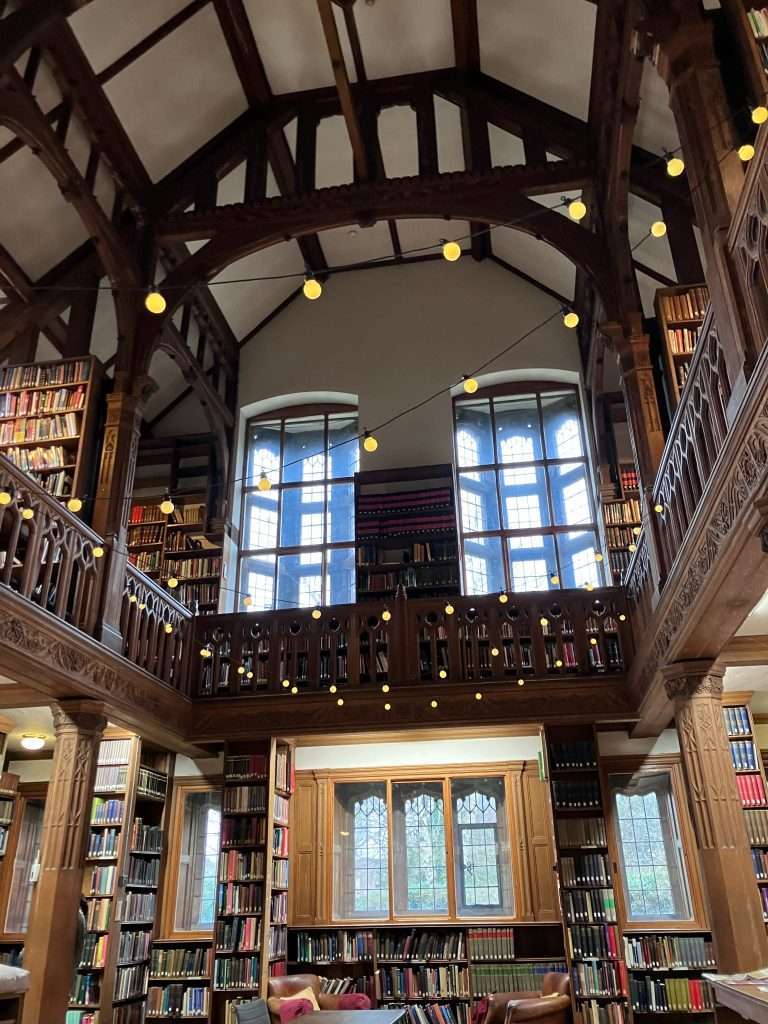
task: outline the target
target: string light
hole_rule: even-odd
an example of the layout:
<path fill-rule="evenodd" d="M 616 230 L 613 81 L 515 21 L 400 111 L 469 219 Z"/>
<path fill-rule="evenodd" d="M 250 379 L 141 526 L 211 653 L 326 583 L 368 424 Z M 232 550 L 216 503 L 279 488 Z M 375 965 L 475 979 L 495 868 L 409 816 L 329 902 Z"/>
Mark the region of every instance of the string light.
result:
<path fill-rule="evenodd" d="M 344 699 L 342 698 L 338 698 L 336 704 L 340 707 L 344 705 Z"/>
<path fill-rule="evenodd" d="M 477 391 L 479 386 L 478 381 L 474 377 L 468 376 L 463 376 L 463 388 L 466 393 L 473 394 Z"/>
<path fill-rule="evenodd" d="M 661 238 L 665 236 L 667 232 L 667 227 L 664 221 L 660 220 L 659 221 L 655 221 L 651 224 L 650 231 L 651 235 L 655 238 Z"/>
<path fill-rule="evenodd" d="M 289 679 L 283 679 L 282 682 L 282 687 L 285 688 L 289 688 L 291 684 Z"/>
<path fill-rule="evenodd" d="M 104 548 L 99 545 L 95 545 L 92 550 L 93 557 L 97 559 L 104 556 Z"/>
<path fill-rule="evenodd" d="M 577 327 L 579 323 L 579 315 L 574 311 L 567 311 L 563 317 L 563 323 L 566 328 L 573 329 Z"/>
<path fill-rule="evenodd" d="M 237 672 L 240 675 L 244 675 L 246 670 L 244 666 L 242 665 L 238 667 Z"/>
<path fill-rule="evenodd" d="M 633 542 L 628 545 L 628 551 L 632 553 L 636 550 L 636 546 Z"/>
<path fill-rule="evenodd" d="M 518 686 L 524 686 L 525 682 L 526 681 L 522 678 L 518 678 L 517 683 Z"/>
<path fill-rule="evenodd" d="M 751 144 L 747 143 L 740 146 L 737 151 L 739 159 L 743 162 L 748 162 L 755 156 L 755 147 Z"/>
<path fill-rule="evenodd" d="M 454 614 L 455 608 L 450 602 L 445 605 L 444 611 L 446 615 L 450 615 Z"/>
<path fill-rule="evenodd" d="M 145 296 L 144 304 L 147 311 L 155 315 L 159 315 L 166 311 L 167 305 L 165 298 L 159 291 L 152 289 Z"/>
<path fill-rule="evenodd" d="M 173 513 L 175 506 L 170 496 L 171 495 L 167 495 L 160 504 L 159 508 L 161 513 L 165 515 L 169 515 Z"/>
<path fill-rule="evenodd" d="M 442 248 L 442 254 L 446 261 L 453 262 L 458 261 L 462 254 L 461 246 L 455 241 L 444 241 Z"/>
<path fill-rule="evenodd" d="M 21 515 L 23 520 L 31 520 L 34 516 L 34 510 L 28 507 L 22 509 Z M 94 549 L 94 555 L 96 550 Z"/>
<path fill-rule="evenodd" d="M 636 526 L 633 528 L 633 532 L 634 536 L 638 536 L 640 535 L 642 531 L 642 527 L 640 526 Z"/>
<path fill-rule="evenodd" d="M 386 694 L 390 691 L 390 685 L 386 683 L 382 685 L 382 692 Z"/>
<path fill-rule="evenodd" d="M 765 123 L 768 119 L 768 108 L 762 105 L 760 105 L 752 109 L 751 114 L 751 119 L 754 124 L 759 125 Z"/>
<path fill-rule="evenodd" d="M 577 222 L 582 220 L 585 216 L 587 212 L 587 208 L 582 200 L 577 199 L 572 201 L 568 206 L 568 212 L 570 217 Z"/>
<path fill-rule="evenodd" d="M 68 510 L 74 513 L 78 512 L 82 509 L 83 501 L 78 497 L 72 497 L 66 502 Z"/>
<path fill-rule="evenodd" d="M 501 592 L 498 597 L 499 602 L 502 604 L 508 603 L 509 597 L 505 592 Z"/>
<path fill-rule="evenodd" d="M 392 616 L 390 610 L 385 608 L 382 613 L 381 618 L 383 622 L 389 622 Z"/>
<path fill-rule="evenodd" d="M 169 589 L 176 589 L 179 585 L 179 580 L 174 576 L 170 576 L 167 581 L 167 585 Z"/>
<path fill-rule="evenodd" d="M 440 669 L 438 674 L 439 678 L 443 680 L 447 678 L 448 672 L 444 669 Z"/>
<path fill-rule="evenodd" d="M 250 595 L 246 595 L 243 600 L 243 604 L 247 609 L 253 605 L 253 599 Z"/>
<path fill-rule="evenodd" d="M 602 553 L 598 551 L 595 551 L 594 557 L 596 562 L 602 562 L 604 557 Z"/>
<path fill-rule="evenodd" d="M 246 679 L 251 680 L 253 679 L 254 674 L 251 670 L 246 673 Z"/>
<path fill-rule="evenodd" d="M 390 711 L 391 709 L 391 704 L 387 702 L 383 706 L 385 711 Z"/>
<path fill-rule="evenodd" d="M 329 688 L 329 692 L 334 695 L 337 691 L 337 687 L 334 683 Z"/>
<path fill-rule="evenodd" d="M 620 613 L 618 617 L 620 622 L 621 621 L 622 622 L 626 621 L 626 617 L 627 618 L 625 613 Z"/>
<path fill-rule="evenodd" d="M 660 503 L 656 503 L 654 506 L 654 511 L 659 514 L 663 512 L 664 510 L 664 506 Z"/>
<path fill-rule="evenodd" d="M 378 440 L 369 431 L 365 431 L 364 434 L 363 447 L 366 452 L 373 453 L 378 449 Z"/>
<path fill-rule="evenodd" d="M 434 699 L 430 701 L 430 704 L 431 708 L 436 709 L 438 706 L 438 701 Z"/>
<path fill-rule="evenodd" d="M 550 580 L 552 584 L 556 586 L 560 584 L 560 576 L 555 572 L 550 573 Z"/>
<path fill-rule="evenodd" d="M 477 691 L 474 695 L 476 701 L 478 701 L 482 700 L 483 696 L 481 692 Z"/>
<path fill-rule="evenodd" d="M 6 490 L 2 490 L 0 493 L 0 506 L 6 506 L 11 503 L 12 497 L 11 493 Z"/>
<path fill-rule="evenodd" d="M 171 623 L 166 623 L 164 627 L 165 634 L 169 634 L 169 635 L 173 633 L 173 627 Z"/>
<path fill-rule="evenodd" d="M 271 489 L 271 483 L 266 473 L 262 471 L 258 480 L 257 487 L 260 491 L 265 492 Z"/>
<path fill-rule="evenodd" d="M 319 607 L 315 607 L 311 613 L 311 617 L 315 620 L 319 620 L 322 616 L 322 612 Z"/>
<path fill-rule="evenodd" d="M 291 694 L 294 695 L 298 694 L 298 687 L 294 685 L 291 689 Z"/>
<path fill-rule="evenodd" d="M 671 177 L 678 177 L 685 171 L 685 164 L 683 159 L 677 156 L 671 156 L 667 158 L 666 167 L 667 174 Z"/>
<path fill-rule="evenodd" d="M 493 657 L 497 657 L 500 653 L 498 648 L 497 647 L 493 647 L 492 649 L 491 647 L 491 654 Z"/>
<path fill-rule="evenodd" d="M 312 276 L 306 276 L 303 287 L 303 295 L 309 300 L 316 300 L 322 295 L 322 286 L 318 280 Z"/>

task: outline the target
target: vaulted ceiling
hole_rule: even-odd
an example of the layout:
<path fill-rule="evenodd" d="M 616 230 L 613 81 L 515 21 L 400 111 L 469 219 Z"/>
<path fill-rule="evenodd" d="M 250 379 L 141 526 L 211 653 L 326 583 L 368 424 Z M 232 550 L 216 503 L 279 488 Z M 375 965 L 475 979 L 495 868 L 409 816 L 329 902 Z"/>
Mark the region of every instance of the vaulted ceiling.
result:
<path fill-rule="evenodd" d="M 610 90 L 611 79 L 598 72 L 608 41 L 599 38 L 602 9 L 622 7 L 611 0 L 159 0 L 96 0 L 58 5 L 29 0 L 29 7 L 69 9 L 67 22 L 52 20 L 35 45 L 14 57 L 18 81 L 27 85 L 105 214 L 113 216 L 115 200 L 157 216 L 239 202 L 258 192 L 257 175 L 263 175 L 266 198 L 382 177 L 392 178 L 562 160 L 561 147 L 586 153 L 595 134 L 595 89 Z M 329 230 L 276 244 L 231 265 L 197 294 L 195 308 L 175 320 L 190 350 L 201 332 L 217 339 L 202 360 L 207 373 L 222 349 L 247 339 L 295 293 L 301 279 L 282 276 L 382 258 L 405 258 L 442 238 L 468 234 L 469 223 L 411 218 Z M 6 128 L 0 128 L 0 304 L 0 360 L 5 313 L 35 299 L 32 283 L 59 284 L 88 258 L 89 230 L 44 164 Z M 649 180 L 649 157 L 679 144 L 664 84 L 647 61 L 642 74 L 635 138 L 640 169 L 629 202 L 629 241 L 635 244 L 659 214 L 664 197 Z M 474 256 L 496 260 L 570 302 L 577 286 L 574 264 L 544 242 L 505 227 L 472 246 Z M 664 239 L 636 252 L 637 284 L 648 312 L 654 288 L 676 276 L 669 246 Z M 161 352 L 151 366 L 160 388 L 150 401 L 146 418 L 153 420 L 189 386 L 175 362 Z M 117 330 L 109 291 L 101 291 L 96 302 L 92 350 L 107 362 L 115 354 Z M 67 334 L 73 307 L 63 298 L 43 327 L 38 354 L 53 356 Z M 204 243 L 189 239 L 167 243 L 166 268 Z M 548 206 L 560 202 L 560 190 L 527 196 Z M 208 167 L 211 173 L 191 188 L 191 172 Z M 221 281 L 254 277 L 272 280 L 227 285 Z M 88 281 L 100 280 L 99 263 L 90 264 Z M 684 202 L 681 192 L 669 191 L 669 201 Z M 5 5 L 7 16 L 25 3 Z M 94 159 L 94 145 L 106 159 Z"/>

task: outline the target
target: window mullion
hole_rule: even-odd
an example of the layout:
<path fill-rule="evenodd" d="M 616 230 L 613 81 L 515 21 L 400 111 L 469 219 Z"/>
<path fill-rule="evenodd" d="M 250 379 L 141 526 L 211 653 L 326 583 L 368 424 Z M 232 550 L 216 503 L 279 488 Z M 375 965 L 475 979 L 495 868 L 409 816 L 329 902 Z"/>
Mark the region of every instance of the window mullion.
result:
<path fill-rule="evenodd" d="M 490 398 L 490 413 L 493 442 L 493 450 L 495 462 L 493 469 L 496 492 L 499 521 L 499 529 L 503 530 L 505 523 L 499 478 L 500 454 L 498 449 L 497 428 L 495 413 L 495 401 Z M 502 537 L 500 544 L 502 551 L 502 564 L 504 575 L 504 584 L 506 592 L 511 590 L 511 575 L 506 544 Z"/>
<path fill-rule="evenodd" d="M 395 839 L 394 826 L 392 778 L 386 778 L 386 795 L 388 842 L 388 920 L 393 921 L 395 917 L 395 899 L 394 850 Z"/>
<path fill-rule="evenodd" d="M 456 868 L 454 854 L 455 847 L 453 839 L 453 823 L 451 788 L 449 776 L 445 775 L 442 780 L 444 827 L 444 839 L 446 850 L 446 879 L 448 903 L 448 917 L 453 920 L 457 917 L 456 894 L 455 880 L 456 876 Z"/>

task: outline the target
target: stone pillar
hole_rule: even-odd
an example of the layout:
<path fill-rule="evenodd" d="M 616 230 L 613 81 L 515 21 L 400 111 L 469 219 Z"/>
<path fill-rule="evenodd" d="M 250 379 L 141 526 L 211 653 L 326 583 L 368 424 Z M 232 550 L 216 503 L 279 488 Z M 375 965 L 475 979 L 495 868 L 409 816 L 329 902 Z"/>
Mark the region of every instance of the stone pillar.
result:
<path fill-rule="evenodd" d="M 719 970 L 726 973 L 743 971 L 765 965 L 768 961 L 768 941 L 752 864 L 749 844 L 722 712 L 723 669 L 708 661 L 690 661 L 670 665 L 663 670 L 667 695 L 674 703 L 676 725 L 681 749 L 689 802 L 698 848 L 708 910 L 708 918 L 716 947 Z"/>
<path fill-rule="evenodd" d="M 25 966 L 30 972 L 31 987 L 25 998 L 23 1024 L 37 1024 L 64 1020 L 73 980 L 78 908 L 81 896 L 84 860 L 89 828 L 90 812 L 99 745 L 106 722 L 103 706 L 93 701 L 61 701 L 52 706 L 56 738 L 51 779 L 46 800 L 41 839 L 40 870 L 32 916 L 25 945 Z"/>

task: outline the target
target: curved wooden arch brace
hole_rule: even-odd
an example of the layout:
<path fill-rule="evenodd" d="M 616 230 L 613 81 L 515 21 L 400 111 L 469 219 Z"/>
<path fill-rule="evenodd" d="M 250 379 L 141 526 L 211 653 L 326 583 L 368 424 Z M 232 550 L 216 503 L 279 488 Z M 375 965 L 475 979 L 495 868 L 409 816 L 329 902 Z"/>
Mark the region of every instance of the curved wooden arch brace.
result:
<path fill-rule="evenodd" d="M 159 286 L 169 303 L 163 317 L 141 316 L 137 357 L 146 367 L 166 322 L 195 282 L 210 279 L 236 260 L 277 243 L 334 228 L 352 225 L 369 226 L 381 220 L 420 218 L 475 221 L 491 225 L 507 225 L 545 241 L 586 272 L 593 281 L 609 315 L 617 316 L 611 272 L 602 239 L 559 213 L 548 210 L 519 192 L 524 177 L 526 191 L 535 191 L 536 185 L 530 182 L 531 168 L 500 168 L 479 176 L 466 173 L 445 174 L 427 178 L 413 177 L 321 189 L 307 196 L 275 198 L 255 205 L 235 204 L 207 212 L 183 214 L 168 219 L 159 226 L 159 236 L 177 240 L 210 238 L 207 244 L 176 267 Z M 561 179 L 564 172 L 559 162 L 548 166 L 559 169 Z M 541 179 L 555 171 L 541 169 Z"/>

